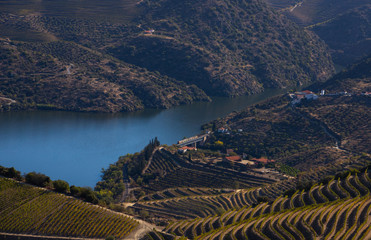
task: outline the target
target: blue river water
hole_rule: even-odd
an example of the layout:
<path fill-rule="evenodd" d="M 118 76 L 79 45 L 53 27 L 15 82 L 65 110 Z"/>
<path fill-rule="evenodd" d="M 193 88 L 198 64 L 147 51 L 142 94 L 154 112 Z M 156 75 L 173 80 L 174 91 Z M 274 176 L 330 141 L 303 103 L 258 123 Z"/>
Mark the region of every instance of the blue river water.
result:
<path fill-rule="evenodd" d="M 165 110 L 156 110 L 152 109 L 131 113 L 104 114 L 100 113 L 84 113 L 53 111 L 13 112 L 0 113 L 0 165 L 7 167 L 14 167 L 24 173 L 33 171 L 43 173 L 50 176 L 52 180 L 62 179 L 68 181 L 72 185 L 94 187 L 96 182 L 100 180 L 101 170 L 116 162 L 119 156 L 140 151 L 153 138 L 157 136 L 161 143 L 170 145 L 185 137 L 192 136 L 199 133 L 201 125 L 217 118 L 226 116 L 230 112 L 240 110 L 250 105 L 266 99 L 271 96 L 285 92 L 285 90 L 269 90 L 259 95 L 232 98 L 216 98 L 211 102 L 207 103 L 203 102 L 180 106 Z"/>

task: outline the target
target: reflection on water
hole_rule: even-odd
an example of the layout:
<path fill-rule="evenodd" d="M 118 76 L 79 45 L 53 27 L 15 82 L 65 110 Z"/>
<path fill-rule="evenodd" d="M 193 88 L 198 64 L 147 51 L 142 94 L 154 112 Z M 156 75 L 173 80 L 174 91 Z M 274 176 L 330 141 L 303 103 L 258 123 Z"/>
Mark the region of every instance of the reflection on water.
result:
<path fill-rule="evenodd" d="M 106 114 L 96 113 L 52 112 L 54 111 L 0 113 L 0 165 L 8 167 L 12 166 L 23 172 L 37 171 L 49 175 L 53 180 L 60 179 L 66 180 L 71 184 L 82 186 L 94 186 L 99 179 L 101 169 L 116 161 L 119 156 L 139 151 L 153 138 L 157 136 L 162 144 L 172 144 L 184 137 L 188 137 L 199 133 L 201 125 L 219 117 L 222 117 L 233 111 L 242 109 L 247 106 L 265 99 L 270 96 L 285 92 L 285 90 L 269 90 L 262 94 L 235 98 L 215 98 L 213 102 L 198 103 L 176 107 L 166 110 L 156 110 L 152 109 L 131 113 Z"/>

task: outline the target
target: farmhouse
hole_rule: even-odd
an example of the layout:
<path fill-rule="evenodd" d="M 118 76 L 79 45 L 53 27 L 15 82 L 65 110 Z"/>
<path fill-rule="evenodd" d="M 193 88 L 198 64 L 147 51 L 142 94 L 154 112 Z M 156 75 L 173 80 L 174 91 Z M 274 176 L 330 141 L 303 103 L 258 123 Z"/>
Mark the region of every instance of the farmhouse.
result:
<path fill-rule="evenodd" d="M 291 103 L 294 105 L 300 103 L 302 99 L 313 100 L 319 99 L 318 98 L 318 96 L 314 93 L 313 92 L 308 90 L 305 90 L 300 92 L 296 92 L 293 94 L 288 95 L 293 99 Z"/>
<path fill-rule="evenodd" d="M 231 162 L 241 162 L 242 158 L 241 157 L 237 155 L 238 156 L 229 156 L 225 157 L 225 160 Z"/>
<path fill-rule="evenodd" d="M 185 152 L 194 150 L 195 151 L 198 149 L 194 147 L 183 146 L 185 147 L 182 147 L 178 149 L 178 153 L 184 154 Z"/>
<path fill-rule="evenodd" d="M 274 160 L 265 158 L 261 157 L 263 158 L 258 158 L 260 159 L 256 158 L 252 159 L 252 162 L 253 160 L 256 164 L 261 163 L 265 165 L 266 164 L 270 163 L 274 163 L 276 161 Z"/>

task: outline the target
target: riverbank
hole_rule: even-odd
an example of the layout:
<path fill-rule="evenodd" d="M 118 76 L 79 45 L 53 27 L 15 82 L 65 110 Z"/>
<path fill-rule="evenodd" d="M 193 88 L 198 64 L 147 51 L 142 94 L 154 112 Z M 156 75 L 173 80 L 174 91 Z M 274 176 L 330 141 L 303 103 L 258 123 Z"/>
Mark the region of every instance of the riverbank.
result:
<path fill-rule="evenodd" d="M 234 98 L 216 98 L 211 102 L 201 102 L 188 105 L 184 105 L 165 110 L 148 109 L 143 111 L 128 113 L 106 114 L 100 113 L 84 113 L 53 111 L 19 112 L 8 112 L 0 113 L 0 130 L 2 137 L 0 141 L 0 164 L 6 167 L 14 167 L 23 172 L 35 171 L 44 173 L 54 179 L 64 179 L 72 185 L 93 187 L 100 178 L 100 172 L 102 168 L 106 168 L 120 156 L 141 151 L 149 140 L 157 136 L 161 143 L 170 145 L 175 143 L 180 139 L 198 134 L 200 130 L 200 126 L 212 120 L 225 116 L 231 112 L 241 110 L 246 107 L 276 95 L 286 92 L 286 90 L 269 90 L 264 93 L 252 96 L 246 96 Z"/>

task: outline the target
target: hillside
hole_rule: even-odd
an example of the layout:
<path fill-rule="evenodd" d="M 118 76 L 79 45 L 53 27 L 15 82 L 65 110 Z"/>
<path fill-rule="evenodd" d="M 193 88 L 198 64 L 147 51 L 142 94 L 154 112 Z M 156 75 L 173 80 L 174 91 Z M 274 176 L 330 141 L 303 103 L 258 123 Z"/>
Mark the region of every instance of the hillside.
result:
<path fill-rule="evenodd" d="M 143 14 L 135 21 L 140 28 L 136 29 L 136 33 L 129 36 L 126 42 L 115 47 L 107 49 L 115 56 L 123 60 L 167 75 L 186 82 L 195 84 L 211 95 L 224 95 L 229 96 L 256 93 L 268 87 L 281 88 L 299 85 L 318 80 L 323 80 L 332 74 L 331 60 L 326 53 L 326 47 L 312 34 L 299 28 L 280 15 L 270 9 L 262 1 L 224 1 L 212 0 L 204 2 L 189 0 L 175 3 L 170 0 L 163 0 L 155 4 L 150 1 L 142 1 Z M 142 34 L 145 29 L 152 29 L 156 31 L 152 34 Z"/>
<path fill-rule="evenodd" d="M 344 66 L 350 64 L 371 53 L 371 42 L 370 38 L 371 34 L 371 5 L 362 5 L 364 6 L 349 10 L 337 16 L 322 23 L 313 25 L 308 28 L 316 33 L 320 38 L 324 40 L 333 51 L 332 55 L 334 62 Z"/>
<path fill-rule="evenodd" d="M 230 210 L 219 215 L 174 222 L 165 228 L 166 232 L 180 236 L 185 236 L 190 239 L 304 239 L 349 239 L 353 237 L 355 239 L 369 239 L 371 228 L 369 227 L 371 206 L 371 199 L 369 195 L 370 188 L 370 182 L 369 173 L 352 176 L 350 175 L 342 180 L 336 180 L 332 179 L 328 184 L 313 185 L 308 191 L 297 191 L 292 196 L 288 195 L 283 195 L 269 203 L 265 202 L 253 206 L 245 205 L 245 208 Z M 150 236 L 162 235 L 160 233 L 152 232 Z"/>
<path fill-rule="evenodd" d="M 126 237 L 137 227 L 139 223 L 130 217 L 79 200 L 29 185 L 16 182 L 16 181 L 0 177 L 0 232 L 46 236 L 76 237 L 95 238 L 105 238 L 111 235 L 120 238 Z"/>
<path fill-rule="evenodd" d="M 74 43 L 63 41 L 56 41 L 45 43 L 33 43 L 15 42 L 3 39 L 0 43 L 0 72 L 0 96 L 13 100 L 12 104 L 1 104 L 0 110 L 19 109 L 45 109 L 79 111 L 93 111 L 106 112 L 133 111 L 148 108 L 168 108 L 175 105 L 192 103 L 194 101 L 210 101 L 205 93 L 194 85 L 188 85 L 132 65 L 121 62 L 111 57 Z"/>
<path fill-rule="evenodd" d="M 128 202 L 128 210 L 156 223 L 165 223 L 172 219 L 176 220 L 200 217 L 204 218 L 227 211 L 241 209 L 248 205 L 272 201 L 290 189 L 306 189 L 319 181 L 337 176 L 343 171 L 363 168 L 371 162 L 370 141 L 370 98 L 365 93 L 369 88 L 368 79 L 370 75 L 369 57 L 323 83 L 314 85 L 319 89 L 325 89 L 326 94 L 314 100 L 303 100 L 299 103 L 294 103 L 295 96 L 303 93 L 287 94 L 275 97 L 206 124 L 202 128 L 207 137 L 206 141 L 199 146 L 184 153 L 177 151 L 179 146 L 161 146 L 157 139 L 153 140 L 142 152 L 122 157 L 103 172 L 102 181 L 97 183 L 96 191 L 109 190 L 115 193 L 116 201 Z M 123 178 L 126 183 L 127 190 L 121 194 L 117 190 Z M 348 94 L 342 93 L 347 86 Z"/>
<path fill-rule="evenodd" d="M 6 110 L 42 108 L 81 111 L 103 111 L 107 112 L 132 111 L 148 107 L 153 108 L 167 108 L 175 105 L 191 103 L 195 101 L 209 101 L 209 96 L 235 96 L 260 92 L 267 88 L 286 88 L 326 79 L 333 74 L 333 65 L 326 46 L 313 34 L 299 28 L 258 0 L 247 2 L 220 1 L 214 0 L 203 3 L 188 1 L 178 3 L 168 0 L 161 1 L 155 4 L 150 1 L 142 1 L 139 5 L 132 1 L 122 1 L 115 10 L 111 0 L 100 5 L 96 0 L 86 5 L 75 3 L 61 7 L 67 11 L 65 15 L 58 14 L 56 10 L 60 8 L 60 1 L 47 2 L 43 1 L 31 5 L 21 0 L 16 6 L 9 1 L 1 2 L 0 34 L 4 37 L 1 41 L 2 55 L 1 63 L 2 73 L 0 85 L 1 95 L 11 107 L 1 108 Z M 120 9 L 126 13 L 121 16 L 118 12 Z M 10 63 L 7 59 L 14 59 Z"/>
<path fill-rule="evenodd" d="M 316 83 L 308 87 L 314 91 L 319 91 L 323 89 L 333 93 L 346 91 L 350 93 L 361 93 L 370 92 L 371 88 L 371 54 L 363 59 L 357 62 L 351 66 L 335 75 L 324 83 Z"/>
<path fill-rule="evenodd" d="M 370 18 L 370 3 L 366 0 L 356 0 L 352 1 L 344 0 L 305 0 L 301 1 L 287 0 L 266 0 L 267 3 L 281 12 L 290 19 L 302 26 L 316 33 L 331 49 L 331 53 L 334 63 L 338 64 L 344 67 L 357 61 L 371 53 L 370 42 L 371 31 Z"/>
<path fill-rule="evenodd" d="M 213 134 L 205 146 L 208 149 L 218 149 L 215 142 L 220 141 L 224 145 L 219 150 L 233 149 L 238 155 L 246 154 L 248 159 L 264 157 L 278 161 L 303 171 L 314 166 L 329 166 L 337 162 L 342 162 L 366 152 L 370 153 L 370 125 L 367 119 L 371 118 L 369 110 L 370 101 L 368 96 L 324 96 L 315 101 L 303 103 L 291 109 L 288 96 L 283 96 L 249 108 L 239 113 L 233 113 L 223 120 L 214 122 L 217 127 L 228 126 L 232 134 Z"/>
<path fill-rule="evenodd" d="M 102 181 L 97 183 L 96 190 L 107 189 L 114 192 L 120 179 L 115 176 L 126 176 L 127 181 L 136 187 L 134 199 L 147 198 L 152 198 L 146 194 L 150 195 L 156 193 L 156 199 L 159 199 L 162 191 L 174 188 L 214 188 L 216 189 L 241 187 L 245 188 L 256 187 L 268 183 L 276 182 L 279 178 L 276 179 L 264 176 L 258 176 L 252 172 L 240 172 L 231 170 L 216 166 L 191 161 L 187 156 L 183 156 L 165 149 L 159 149 L 154 152 L 150 162 L 145 156 L 145 152 L 138 153 L 133 156 L 129 155 L 121 157 L 118 161 L 103 172 Z"/>
<path fill-rule="evenodd" d="M 352 9 L 358 8 L 358 7 L 369 4 L 369 1 L 365 0 L 355 0 L 351 1 L 345 0 L 306 0 L 302 1 L 297 1 L 297 7 L 288 9 L 289 14 L 290 18 L 292 18 L 298 23 L 306 26 L 321 23 L 334 18 Z M 281 2 L 287 2 L 286 0 L 282 0 Z M 294 6 L 295 4 L 291 5 Z M 272 1 L 268 0 L 266 1 Z"/>

